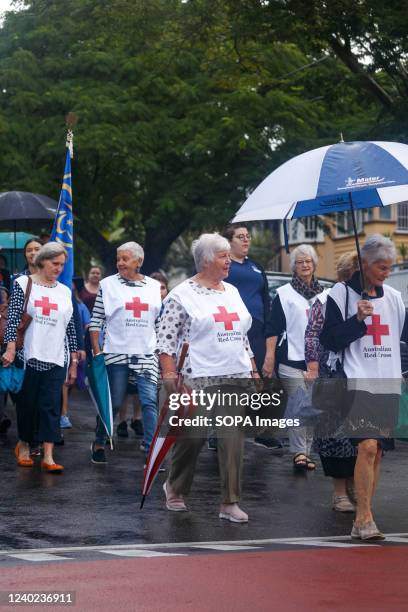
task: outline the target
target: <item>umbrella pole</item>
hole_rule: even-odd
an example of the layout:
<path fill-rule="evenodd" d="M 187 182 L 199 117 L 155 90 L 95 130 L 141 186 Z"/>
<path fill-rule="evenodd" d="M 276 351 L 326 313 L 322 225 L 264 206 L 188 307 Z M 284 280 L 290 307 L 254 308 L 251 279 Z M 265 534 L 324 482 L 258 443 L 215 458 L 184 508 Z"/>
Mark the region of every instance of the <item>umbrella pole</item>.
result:
<path fill-rule="evenodd" d="M 17 249 L 17 239 L 16 235 L 17 229 L 17 223 L 15 219 L 14 221 L 14 243 L 13 262 L 13 266 L 12 273 L 14 274 L 17 270 L 16 271 L 17 255 L 16 251 Z"/>
<path fill-rule="evenodd" d="M 359 264 L 360 280 L 362 291 L 362 296 L 364 300 L 366 295 L 365 286 L 365 280 L 363 271 L 362 264 L 358 234 L 356 221 L 355 214 L 355 210 L 353 205 L 352 196 L 351 192 L 349 192 L 349 198 L 352 220 L 355 241 L 358 260 Z"/>
<path fill-rule="evenodd" d="M 142 498 L 140 506 L 140 511 L 143 508 L 146 497 L 146 495 L 143 495 Z"/>

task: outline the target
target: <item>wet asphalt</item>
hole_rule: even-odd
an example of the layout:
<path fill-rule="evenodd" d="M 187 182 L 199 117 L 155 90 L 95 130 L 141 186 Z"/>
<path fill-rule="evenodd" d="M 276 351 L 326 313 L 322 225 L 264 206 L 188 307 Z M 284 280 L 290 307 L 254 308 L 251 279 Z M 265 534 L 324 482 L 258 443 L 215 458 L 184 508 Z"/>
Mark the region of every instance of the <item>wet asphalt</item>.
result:
<path fill-rule="evenodd" d="M 187 513 L 170 513 L 165 508 L 162 487 L 166 474 L 159 474 L 143 510 L 139 510 L 144 458 L 139 448 L 140 442 L 131 429 L 127 439 L 116 438 L 114 451 L 107 450 L 108 465 L 100 466 L 91 463 L 89 450 L 95 424 L 95 412 L 86 392 L 75 391 L 71 398 L 70 417 L 74 426 L 72 430 L 64 430 L 65 445 L 56 449 L 55 459 L 66 467 L 62 476 L 41 473 L 39 457 L 33 469 L 17 468 L 13 451 L 17 439 L 14 410 L 9 404 L 6 410 L 14 423 L 7 435 L 0 436 L 0 549 L 8 549 L 77 546 L 165 543 L 335 536 L 349 534 L 353 515 L 337 513 L 331 509 L 331 482 L 324 477 L 319 461 L 317 471 L 305 474 L 294 474 L 289 453 L 277 456 L 247 440 L 245 445 L 244 486 L 241 506 L 250 516 L 249 524 L 243 525 L 227 523 L 218 519 L 219 484 L 216 454 L 203 447 L 188 505 L 191 511 Z M 383 462 L 380 483 L 375 501 L 375 517 L 382 532 L 408 533 L 408 443 L 397 441 L 396 450 L 387 454 Z"/>

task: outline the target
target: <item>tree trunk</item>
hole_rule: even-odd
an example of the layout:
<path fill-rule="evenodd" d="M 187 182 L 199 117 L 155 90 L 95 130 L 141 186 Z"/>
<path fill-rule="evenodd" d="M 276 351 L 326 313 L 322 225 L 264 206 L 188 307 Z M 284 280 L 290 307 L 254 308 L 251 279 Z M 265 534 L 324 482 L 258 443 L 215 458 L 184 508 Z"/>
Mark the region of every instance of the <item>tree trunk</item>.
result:
<path fill-rule="evenodd" d="M 183 221 L 180 220 L 176 226 L 168 227 L 164 226 L 160 230 L 156 228 L 146 229 L 144 249 L 145 254 L 144 263 L 142 269 L 142 273 L 149 274 L 158 270 L 162 265 L 168 250 L 174 241 L 189 227 L 189 220 Z"/>
<path fill-rule="evenodd" d="M 349 48 L 339 40 L 340 39 L 333 35 L 329 37 L 329 43 L 335 53 L 344 64 L 356 75 L 367 90 L 376 97 L 385 108 L 390 111 L 394 111 L 394 101 L 384 89 L 368 74 Z"/>

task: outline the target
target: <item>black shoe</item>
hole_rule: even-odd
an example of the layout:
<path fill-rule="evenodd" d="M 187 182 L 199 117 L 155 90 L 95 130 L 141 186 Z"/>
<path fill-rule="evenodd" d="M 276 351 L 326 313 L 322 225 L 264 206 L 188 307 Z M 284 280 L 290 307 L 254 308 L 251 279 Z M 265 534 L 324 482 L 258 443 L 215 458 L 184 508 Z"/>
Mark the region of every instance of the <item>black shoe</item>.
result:
<path fill-rule="evenodd" d="M 7 417 L 6 417 L 2 419 L 0 423 L 0 434 L 4 434 L 7 432 L 11 425 L 11 420 Z"/>
<path fill-rule="evenodd" d="M 217 451 L 217 438 L 215 437 L 210 437 L 208 438 L 208 442 L 207 444 L 208 450 L 215 451 Z"/>
<path fill-rule="evenodd" d="M 127 422 L 125 421 L 123 421 L 119 423 L 117 427 L 117 435 L 120 437 L 126 438 L 129 436 L 128 431 Z"/>
<path fill-rule="evenodd" d="M 131 422 L 130 426 L 138 437 L 143 437 L 144 433 L 143 425 L 141 419 L 132 419 Z"/>
<path fill-rule="evenodd" d="M 106 459 L 105 450 L 102 448 L 95 449 L 95 443 L 94 441 L 91 445 L 91 459 L 92 463 L 97 464 L 105 464 L 107 463 Z"/>
<path fill-rule="evenodd" d="M 265 448 L 276 454 L 280 454 L 284 452 L 283 446 L 279 440 L 272 438 L 255 437 L 254 444 Z"/>

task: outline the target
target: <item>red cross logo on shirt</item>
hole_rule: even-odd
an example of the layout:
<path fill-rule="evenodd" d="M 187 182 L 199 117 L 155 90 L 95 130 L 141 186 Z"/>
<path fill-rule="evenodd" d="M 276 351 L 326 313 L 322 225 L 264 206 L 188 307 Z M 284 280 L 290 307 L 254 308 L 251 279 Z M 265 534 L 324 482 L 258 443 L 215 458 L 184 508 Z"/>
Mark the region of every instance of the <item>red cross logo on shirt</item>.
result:
<path fill-rule="evenodd" d="M 148 311 L 150 306 L 146 303 L 142 303 L 139 297 L 134 297 L 132 301 L 133 302 L 127 302 L 125 305 L 126 310 L 132 310 L 133 312 L 133 317 L 136 318 L 141 318 L 141 315 L 142 311 Z"/>
<path fill-rule="evenodd" d="M 58 305 L 50 302 L 48 297 L 43 296 L 41 300 L 35 300 L 34 305 L 35 307 L 39 307 L 42 308 L 42 315 L 49 316 L 50 316 L 51 312 L 51 310 L 55 310 L 58 311 Z"/>
<path fill-rule="evenodd" d="M 373 345 L 381 345 L 381 335 L 390 335 L 389 329 L 389 325 L 381 325 L 380 320 L 380 315 L 376 315 L 372 314 L 372 324 L 367 326 L 367 330 L 366 335 L 373 335 Z"/>
<path fill-rule="evenodd" d="M 233 330 L 233 321 L 239 321 L 240 319 L 237 313 L 228 313 L 224 306 L 217 306 L 219 313 L 213 313 L 213 315 L 215 322 L 220 322 L 224 323 L 225 330 Z"/>

